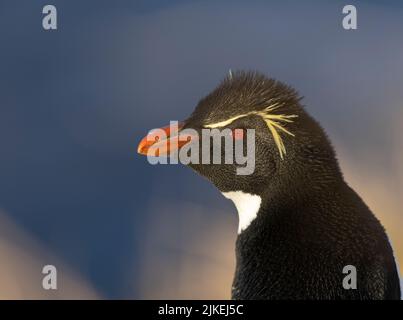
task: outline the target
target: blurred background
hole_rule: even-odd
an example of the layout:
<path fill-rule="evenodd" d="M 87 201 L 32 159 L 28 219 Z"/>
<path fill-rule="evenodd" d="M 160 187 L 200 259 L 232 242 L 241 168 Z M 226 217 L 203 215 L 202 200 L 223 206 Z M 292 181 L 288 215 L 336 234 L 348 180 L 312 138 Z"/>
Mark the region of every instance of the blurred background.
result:
<path fill-rule="evenodd" d="M 210 184 L 183 166 L 150 165 L 145 158 L 136 154 L 137 142 L 148 130 L 188 116 L 200 99 L 216 86 L 229 70 L 246 69 L 258 70 L 294 86 L 303 95 L 307 110 L 319 120 L 333 141 L 347 180 L 364 199 L 382 222 L 394 244 L 397 257 L 403 260 L 403 213 L 401 207 L 403 184 L 403 147 L 401 130 L 403 118 L 403 1 L 176 1 L 116 0 L 66 1 L 0 0 L 0 298 L 122 298 L 126 299 L 229 298 L 234 265 L 234 245 L 237 227 L 237 215 L 232 203 L 227 200 Z M 42 290 L 42 267 L 47 264 L 56 265 L 59 275 L 57 292 Z M 47 4 L 54 4 L 58 11 L 58 30 L 46 32 L 42 27 L 42 7 Z M 347 4 L 355 4 L 358 11 L 358 30 L 347 31 L 342 28 L 342 7 Z"/>

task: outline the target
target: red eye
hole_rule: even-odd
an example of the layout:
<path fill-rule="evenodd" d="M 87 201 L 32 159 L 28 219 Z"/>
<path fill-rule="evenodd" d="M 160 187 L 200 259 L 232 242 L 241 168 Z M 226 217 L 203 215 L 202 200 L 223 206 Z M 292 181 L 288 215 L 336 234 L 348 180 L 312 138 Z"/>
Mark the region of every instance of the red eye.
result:
<path fill-rule="evenodd" d="M 245 130 L 244 129 L 240 129 L 236 128 L 238 129 L 233 129 L 232 131 L 232 135 L 234 140 L 242 140 L 244 138 L 245 134 Z"/>

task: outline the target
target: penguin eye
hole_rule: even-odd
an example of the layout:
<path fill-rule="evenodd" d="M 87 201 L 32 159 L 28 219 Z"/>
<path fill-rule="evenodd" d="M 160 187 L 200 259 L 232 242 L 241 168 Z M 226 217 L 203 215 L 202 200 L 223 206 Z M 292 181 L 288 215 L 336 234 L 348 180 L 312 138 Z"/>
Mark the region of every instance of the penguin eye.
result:
<path fill-rule="evenodd" d="M 245 135 L 245 129 L 237 128 L 231 130 L 231 134 L 234 140 L 243 140 L 243 139 Z"/>

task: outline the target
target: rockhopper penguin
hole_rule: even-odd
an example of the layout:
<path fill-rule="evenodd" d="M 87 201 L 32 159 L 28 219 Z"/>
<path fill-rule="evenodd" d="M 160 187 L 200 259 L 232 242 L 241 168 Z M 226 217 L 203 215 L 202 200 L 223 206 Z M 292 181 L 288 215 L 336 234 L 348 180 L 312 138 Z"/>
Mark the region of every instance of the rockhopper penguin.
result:
<path fill-rule="evenodd" d="M 237 72 L 228 76 L 214 91 L 200 101 L 194 111 L 180 129 L 192 128 L 198 131 L 205 128 L 255 129 L 255 169 L 252 175 L 236 175 L 237 164 L 188 164 L 191 168 L 208 179 L 228 198 L 232 200 L 237 208 L 240 222 L 236 244 L 236 268 L 232 289 L 232 299 L 400 299 L 400 289 L 399 276 L 392 249 L 384 229 L 372 212 L 357 194 L 344 180 L 333 149 L 323 129 L 305 110 L 297 92 L 289 86 L 255 72 Z M 354 266 L 357 273 L 356 289 L 346 289 L 343 284 L 345 266 Z M 139 143 L 138 152 L 144 155 L 155 142 L 146 137 Z"/>

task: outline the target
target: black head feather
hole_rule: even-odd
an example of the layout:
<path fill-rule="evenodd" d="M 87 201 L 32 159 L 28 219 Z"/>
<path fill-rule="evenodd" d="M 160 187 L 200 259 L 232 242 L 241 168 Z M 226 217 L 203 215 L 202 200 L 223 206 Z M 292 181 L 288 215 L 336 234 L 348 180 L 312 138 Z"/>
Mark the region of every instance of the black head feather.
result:
<path fill-rule="evenodd" d="M 222 128 L 230 128 L 255 129 L 256 140 L 255 170 L 253 174 L 246 176 L 241 176 L 236 174 L 237 165 L 215 164 L 195 164 L 189 165 L 195 170 L 210 180 L 222 191 L 230 191 L 239 190 L 256 194 L 272 189 L 286 191 L 290 185 L 295 185 L 296 181 L 303 181 L 307 179 L 324 183 L 332 179 L 339 179 L 341 175 L 333 149 L 325 133 L 318 123 L 308 115 L 301 104 L 301 99 L 296 90 L 287 85 L 256 72 L 247 72 L 239 71 L 226 78 L 208 95 L 200 100 L 195 110 L 186 121 L 185 127 L 200 130 L 210 124 L 224 121 L 242 114 L 250 115 L 237 119 Z M 292 115 L 296 118 L 291 122 L 282 124 L 287 131 L 292 132 L 294 136 L 289 135 L 279 131 L 287 153 L 282 157 L 279 153 L 278 146 L 264 119 L 256 113 L 261 112 L 271 105 L 277 105 L 276 109 L 271 112 L 275 115 Z"/>

